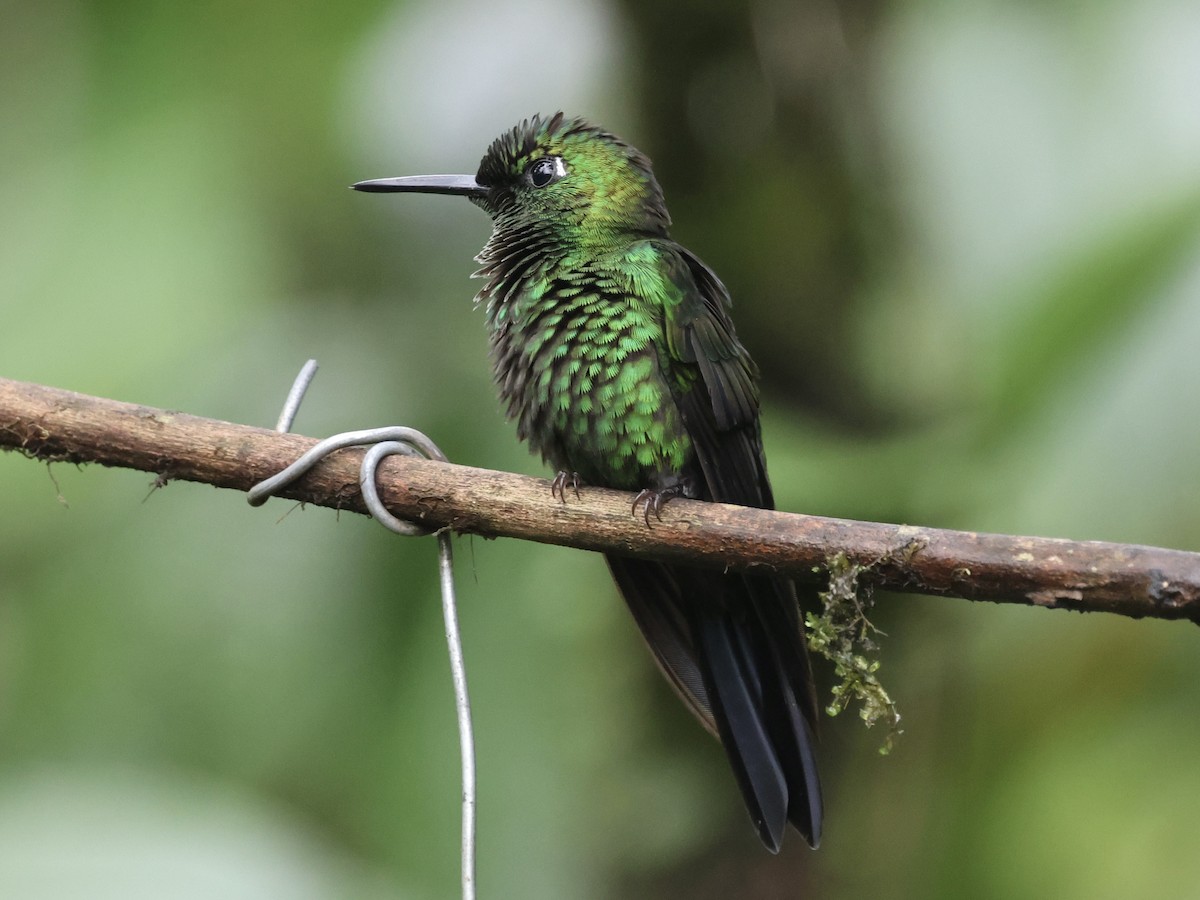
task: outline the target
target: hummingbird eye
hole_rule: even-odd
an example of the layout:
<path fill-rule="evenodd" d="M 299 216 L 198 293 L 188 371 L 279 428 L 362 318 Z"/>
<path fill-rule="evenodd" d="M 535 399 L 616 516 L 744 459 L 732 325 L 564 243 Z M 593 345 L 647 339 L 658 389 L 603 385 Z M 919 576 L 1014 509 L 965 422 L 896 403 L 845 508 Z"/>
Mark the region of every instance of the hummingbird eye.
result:
<path fill-rule="evenodd" d="M 561 157 L 555 156 L 542 158 L 531 163 L 526 170 L 526 177 L 533 186 L 539 188 L 544 187 L 561 179 L 567 175 L 566 165 Z"/>

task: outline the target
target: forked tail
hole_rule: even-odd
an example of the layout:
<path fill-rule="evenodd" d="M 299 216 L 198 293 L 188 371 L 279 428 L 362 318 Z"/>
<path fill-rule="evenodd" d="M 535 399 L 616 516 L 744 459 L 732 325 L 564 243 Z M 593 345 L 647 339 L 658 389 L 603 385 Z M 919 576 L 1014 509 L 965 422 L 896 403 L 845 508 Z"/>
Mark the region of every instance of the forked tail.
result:
<path fill-rule="evenodd" d="M 814 848 L 819 843 L 823 815 L 821 793 L 814 751 L 816 706 L 794 588 L 786 579 L 718 573 L 612 556 L 607 558 L 614 577 L 658 663 L 690 709 L 721 740 L 752 819 L 765 846 L 773 852 L 779 851 L 786 823 L 790 821 Z"/>

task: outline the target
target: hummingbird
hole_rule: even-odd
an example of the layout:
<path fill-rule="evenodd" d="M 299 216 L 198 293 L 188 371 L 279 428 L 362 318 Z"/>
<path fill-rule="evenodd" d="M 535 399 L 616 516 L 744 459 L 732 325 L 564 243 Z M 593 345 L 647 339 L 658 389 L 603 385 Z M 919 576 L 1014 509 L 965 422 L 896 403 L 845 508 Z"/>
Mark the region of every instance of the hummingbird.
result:
<path fill-rule="evenodd" d="M 614 134 L 561 112 L 527 119 L 498 137 L 486 151 L 475 175 L 408 176 L 358 182 L 352 188 L 369 192 L 413 192 L 464 196 L 490 214 L 494 230 L 476 259 L 483 284 L 475 303 L 484 308 L 495 380 L 506 411 L 522 439 L 557 472 L 551 490 L 560 500 L 588 485 L 639 492 L 632 508 L 649 522 L 674 497 L 774 509 L 761 436 L 756 366 L 734 332 L 729 292 L 709 266 L 669 236 L 670 217 L 648 157 Z M 721 742 L 758 835 L 770 852 L 778 852 L 789 821 L 814 848 L 820 841 L 823 807 L 815 754 L 816 699 L 795 586 L 788 577 L 714 571 L 607 554 L 610 571 L 662 672 L 690 710 Z"/>

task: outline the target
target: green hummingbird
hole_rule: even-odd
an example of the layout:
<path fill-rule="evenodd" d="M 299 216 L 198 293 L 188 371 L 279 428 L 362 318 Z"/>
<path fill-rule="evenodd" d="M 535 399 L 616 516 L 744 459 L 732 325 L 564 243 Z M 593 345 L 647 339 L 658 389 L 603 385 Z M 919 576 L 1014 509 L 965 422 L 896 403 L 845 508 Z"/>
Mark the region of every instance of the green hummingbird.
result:
<path fill-rule="evenodd" d="M 359 182 L 353 188 L 373 192 L 423 192 L 465 196 L 492 216 L 493 232 L 477 259 L 484 285 L 475 299 L 485 310 L 496 383 L 521 438 L 558 472 L 551 490 L 565 502 L 567 491 L 585 484 L 639 492 L 632 508 L 649 522 L 672 496 L 773 509 L 761 438 L 757 368 L 735 334 L 728 291 L 711 269 L 669 236 L 670 217 L 647 156 L 605 130 L 560 113 L 528 119 L 493 141 L 474 175 L 411 176 Z M 609 554 L 606 558 L 614 579 L 664 674 L 693 713 L 721 741 L 759 836 L 768 849 L 777 853 L 789 820 L 814 848 L 820 840 L 823 810 L 814 749 L 817 708 L 795 586 L 787 577 L 715 572 Z"/>

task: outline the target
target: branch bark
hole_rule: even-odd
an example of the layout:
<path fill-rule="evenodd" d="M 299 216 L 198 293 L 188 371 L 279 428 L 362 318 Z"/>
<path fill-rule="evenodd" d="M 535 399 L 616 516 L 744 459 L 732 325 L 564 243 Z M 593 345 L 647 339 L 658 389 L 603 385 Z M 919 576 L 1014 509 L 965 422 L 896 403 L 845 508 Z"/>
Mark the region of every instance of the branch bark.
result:
<path fill-rule="evenodd" d="M 478 468 L 392 456 L 380 468 L 380 494 L 392 511 L 402 518 L 484 536 L 505 536 L 600 551 L 630 554 L 718 569 L 788 572 L 800 581 L 819 582 L 828 561 L 840 554 L 864 569 L 861 580 L 890 590 L 1146 617 L 1200 621 L 1200 554 L 1144 546 L 989 534 L 845 520 L 674 499 L 650 528 L 630 513 L 632 494 L 590 487 L 564 504 L 552 498 L 548 481 Z M 242 491 L 280 470 L 317 442 L 311 438 L 84 395 L 0 378 L 0 445 L 35 459 L 125 467 Z M 297 501 L 365 513 L 357 482 L 362 450 L 345 450 L 335 454 L 281 494 Z"/>

